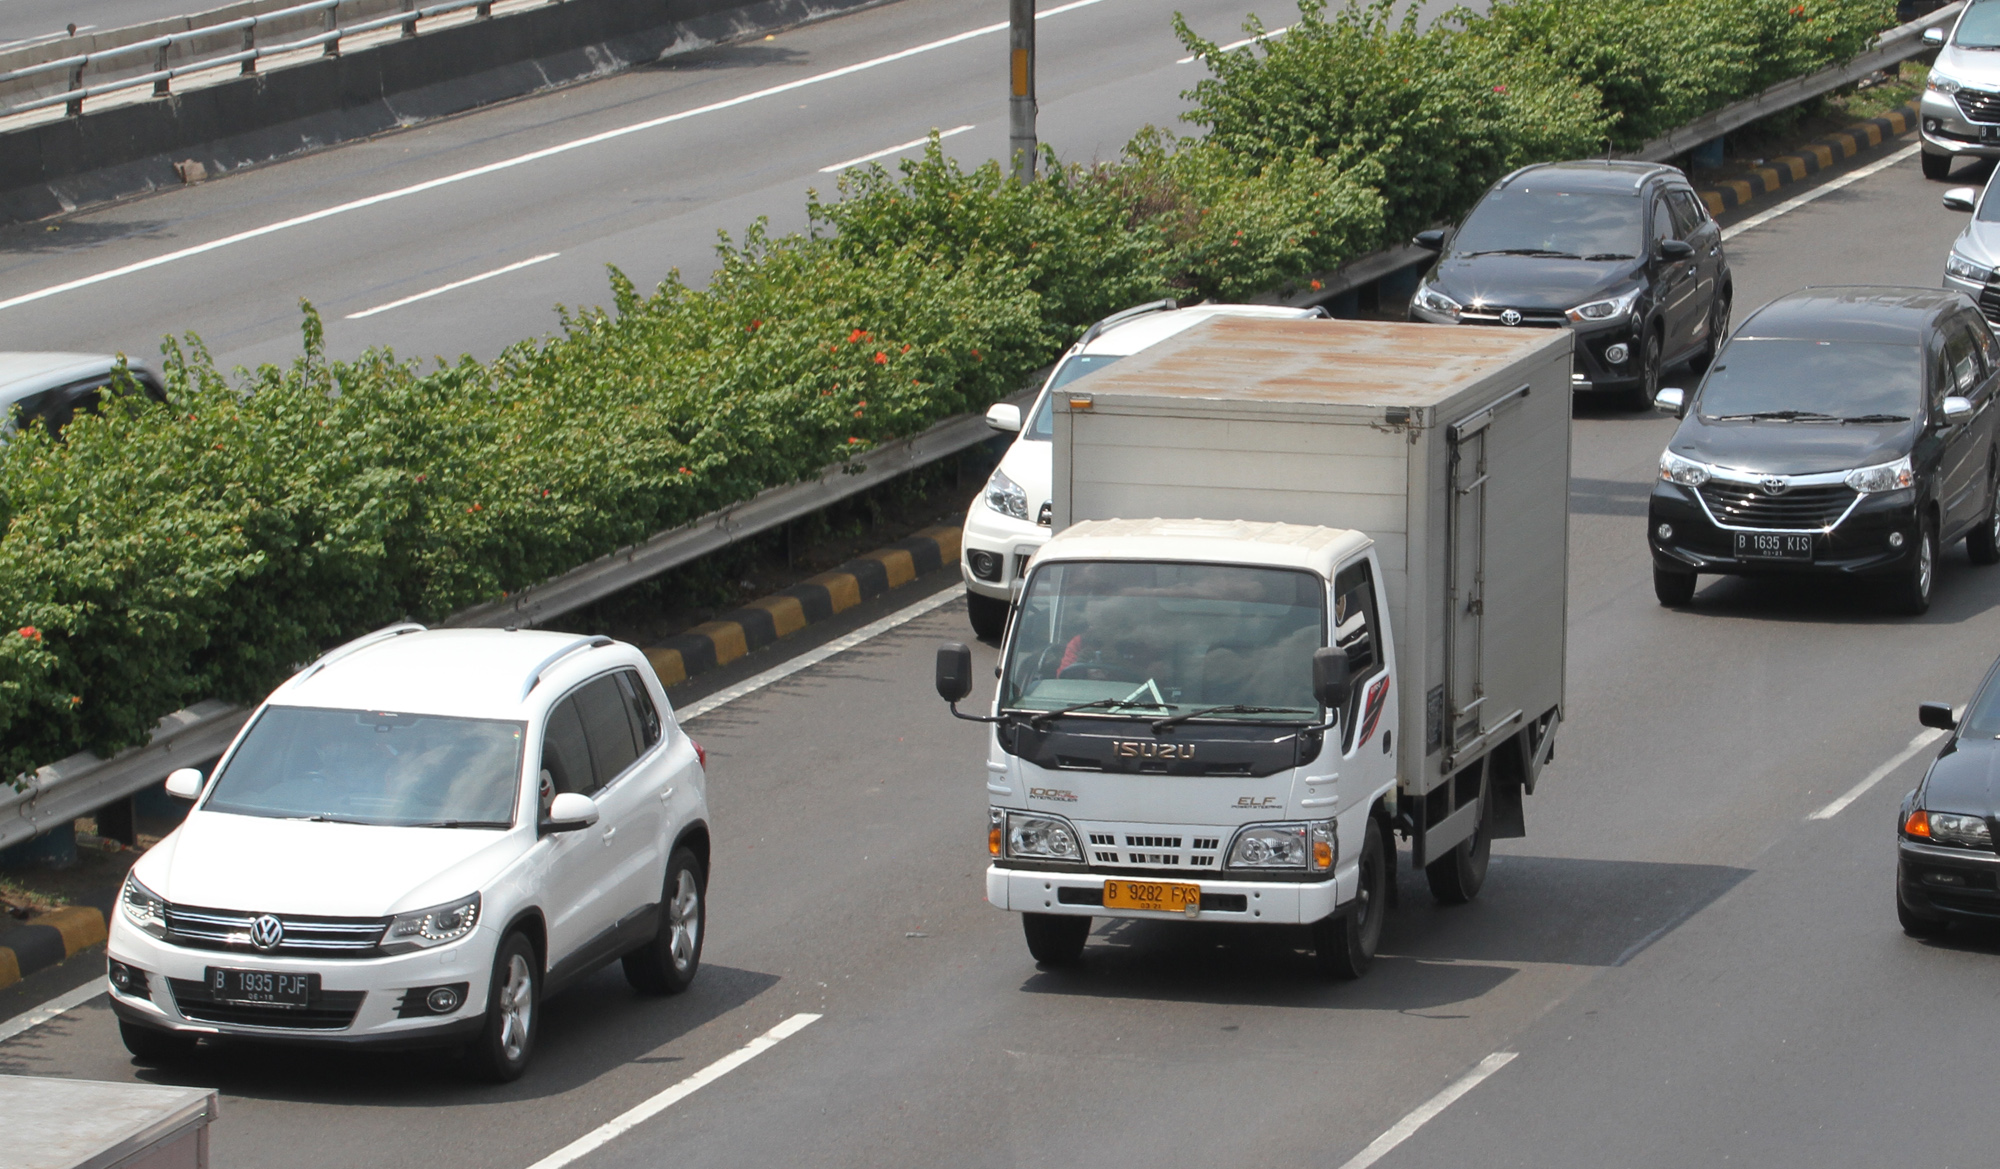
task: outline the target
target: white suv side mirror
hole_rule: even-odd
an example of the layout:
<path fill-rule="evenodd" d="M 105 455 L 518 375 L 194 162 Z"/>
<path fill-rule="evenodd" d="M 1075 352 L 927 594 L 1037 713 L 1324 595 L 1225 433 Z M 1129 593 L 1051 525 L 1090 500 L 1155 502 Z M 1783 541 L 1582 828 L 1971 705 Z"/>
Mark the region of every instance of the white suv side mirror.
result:
<path fill-rule="evenodd" d="M 172 771 L 165 779 L 165 789 L 168 794 L 181 799 L 192 800 L 199 796 L 204 782 L 204 775 L 198 768 L 184 767 Z"/>
<path fill-rule="evenodd" d="M 1921 41 L 1927 45 L 1941 45 L 1945 43 L 1946 33 L 1944 28 L 1939 25 L 1923 30 Z"/>
<path fill-rule="evenodd" d="M 1978 192 L 1973 186 L 1951 188 L 1945 191 L 1942 197 L 1942 206 L 1947 209 L 1966 212 L 1974 211 Z"/>
<path fill-rule="evenodd" d="M 543 833 L 557 833 L 581 830 L 597 823 L 599 818 L 599 811 L 596 804 L 590 797 L 574 792 L 558 793 L 551 803 L 548 814 L 543 820 L 540 827 Z"/>
<path fill-rule="evenodd" d="M 1016 433 L 1020 431 L 1022 424 L 1021 412 L 1019 406 L 1008 403 L 996 403 L 990 407 L 984 418 L 990 427 L 998 431 Z"/>

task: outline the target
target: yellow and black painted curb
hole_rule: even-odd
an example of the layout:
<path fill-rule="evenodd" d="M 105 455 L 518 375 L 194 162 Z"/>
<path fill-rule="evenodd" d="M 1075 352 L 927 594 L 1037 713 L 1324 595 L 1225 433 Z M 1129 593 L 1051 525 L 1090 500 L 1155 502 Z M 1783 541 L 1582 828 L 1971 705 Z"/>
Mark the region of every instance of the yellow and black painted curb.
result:
<path fill-rule="evenodd" d="M 1869 119 L 1805 145 L 1798 152 L 1771 159 L 1751 172 L 1749 178 L 1727 180 L 1699 193 L 1714 216 L 1749 202 L 1757 196 L 1800 181 L 1835 164 L 1911 131 L 1918 123 L 1918 107 L 1913 101 L 1880 117 Z"/>
<path fill-rule="evenodd" d="M 670 687 L 725 664 L 926 574 L 959 561 L 961 530 L 954 526 L 937 526 L 851 560 L 830 571 L 758 600 L 644 650 L 664 685 Z"/>
<path fill-rule="evenodd" d="M 37 971 L 56 964 L 85 949 L 103 944 L 107 938 L 105 914 L 97 908 L 72 906 L 55 909 L 0 932 L 0 988 L 4 988 Z"/>

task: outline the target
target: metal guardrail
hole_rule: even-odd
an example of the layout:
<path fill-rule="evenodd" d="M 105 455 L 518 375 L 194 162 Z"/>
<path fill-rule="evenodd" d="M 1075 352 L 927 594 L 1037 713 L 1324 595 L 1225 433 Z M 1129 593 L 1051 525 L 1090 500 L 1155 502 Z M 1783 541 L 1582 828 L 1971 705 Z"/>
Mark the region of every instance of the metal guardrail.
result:
<path fill-rule="evenodd" d="M 454 0 L 419 8 L 413 0 L 403 0 L 403 10 L 343 25 L 338 21 L 338 9 L 343 0 L 311 0 L 302 4 L 36 64 L 0 73 L 0 85 L 44 75 L 68 72 L 68 91 L 7 106 L 1 117 L 65 104 L 67 116 L 81 116 L 85 99 L 150 85 L 156 98 L 170 95 L 173 78 L 240 64 L 242 75 L 254 74 L 259 60 L 324 45 L 324 56 L 339 56 L 340 40 L 400 24 L 404 38 L 418 35 L 419 21 L 474 7 L 477 18 L 490 18 L 494 0 Z M 258 26 L 268 25 L 317 12 L 324 12 L 325 32 L 269 46 L 255 43 Z M 168 55 L 175 45 L 241 31 L 241 50 L 168 66 Z M 151 72 L 88 86 L 84 82 L 85 70 L 148 51 L 155 55 L 155 67 Z"/>
<path fill-rule="evenodd" d="M 439 623 L 455 627 L 493 627 L 543 622 L 746 538 L 780 526 L 913 469 L 959 453 L 993 436 L 980 415 L 960 415 L 940 422 L 918 436 L 883 444 L 855 463 L 829 467 L 816 479 L 770 490 L 493 603 L 470 608 Z M 40 768 L 18 792 L 0 785 L 0 849 L 147 788 L 174 769 L 213 758 L 225 748 L 250 712 L 242 708 L 211 700 L 165 716 L 147 744 L 127 749 L 107 760 L 85 752 Z M 1778 86 L 1712 113 L 1646 145 L 1630 157 L 1662 162 L 1767 115 L 1816 97 L 1923 52 L 1922 31 L 1955 19 L 1965 0 L 1888 31 L 1855 60 Z M 1358 258 L 1325 275 L 1311 300 L 1323 300 L 1422 260 L 1425 255 L 1404 244 Z M 366 23 L 372 28 L 414 18 L 407 11 Z M 467 7 L 478 0 L 458 0 L 416 14 Z M 330 7 L 335 0 L 317 0 L 285 12 Z M 1033 388 L 1009 400 L 1023 401 Z"/>

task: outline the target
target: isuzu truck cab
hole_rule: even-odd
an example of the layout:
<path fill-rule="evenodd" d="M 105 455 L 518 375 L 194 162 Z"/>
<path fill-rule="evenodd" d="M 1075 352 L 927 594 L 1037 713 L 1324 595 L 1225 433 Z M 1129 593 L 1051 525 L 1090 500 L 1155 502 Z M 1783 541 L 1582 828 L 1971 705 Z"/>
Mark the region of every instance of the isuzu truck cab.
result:
<path fill-rule="evenodd" d="M 970 648 L 950 643 L 938 651 L 937 688 L 957 715 L 993 726 L 986 754 L 988 901 L 1022 915 L 1030 953 L 1047 965 L 1078 961 L 1096 916 L 1301 927 L 1320 968 L 1336 977 L 1359 977 L 1378 947 L 1402 837 L 1440 902 L 1470 901 L 1483 885 L 1493 838 L 1525 834 L 1523 799 L 1548 761 L 1562 709 L 1566 593 L 1569 339 L 1563 332 L 1436 331 L 1408 325 L 1214 319 L 1104 372 L 1054 401 L 1054 534 L 1034 556 L 1006 631 L 991 714 L 960 714 L 974 682 Z"/>

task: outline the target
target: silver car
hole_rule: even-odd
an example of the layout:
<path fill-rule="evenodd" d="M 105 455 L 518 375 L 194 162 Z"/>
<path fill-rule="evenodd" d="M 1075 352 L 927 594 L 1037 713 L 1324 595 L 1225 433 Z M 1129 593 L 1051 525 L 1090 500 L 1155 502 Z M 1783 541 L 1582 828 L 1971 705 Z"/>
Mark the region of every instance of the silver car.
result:
<path fill-rule="evenodd" d="M 40 420 L 52 433 L 59 432 L 78 411 L 95 411 L 104 390 L 113 382 L 118 360 L 115 356 L 54 352 L 0 352 L 0 440 L 32 421 Z M 134 361 L 127 366 L 140 391 L 157 402 L 167 400 L 159 374 Z"/>
<path fill-rule="evenodd" d="M 2000 322 L 2000 280 L 1996 280 L 1996 273 L 2000 273 L 2000 198 L 1990 180 L 1984 192 L 1971 186 L 1950 188 L 1943 196 L 1943 205 L 1950 209 L 1972 212 L 1972 218 L 1954 242 L 1946 262 L 1942 283 L 1945 288 L 1964 292 L 1973 299 L 1989 322 Z"/>
<path fill-rule="evenodd" d="M 1920 107 L 1921 163 L 1926 179 L 1946 179 L 1955 157 L 2000 158 L 2000 0 L 1971 0 L 1949 31 L 1936 27 L 1925 32 L 1924 41 L 1941 46 L 1929 77 Z"/>

